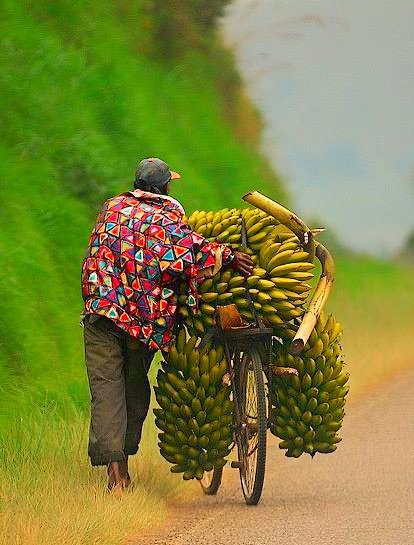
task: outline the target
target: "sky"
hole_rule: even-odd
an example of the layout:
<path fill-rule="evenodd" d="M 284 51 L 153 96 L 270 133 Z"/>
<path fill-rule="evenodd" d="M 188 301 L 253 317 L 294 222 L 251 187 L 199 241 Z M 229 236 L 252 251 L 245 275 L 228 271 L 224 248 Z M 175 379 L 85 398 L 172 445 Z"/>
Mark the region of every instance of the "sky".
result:
<path fill-rule="evenodd" d="M 323 226 L 331 227 L 343 242 L 357 251 L 382 256 L 389 256 L 397 252 L 414 226 L 414 1 L 408 0 L 234 0 L 223 23 L 226 41 L 234 48 L 238 64 L 250 95 L 258 107 L 264 120 L 263 148 L 288 185 L 296 213 L 307 218 L 321 218 Z"/>

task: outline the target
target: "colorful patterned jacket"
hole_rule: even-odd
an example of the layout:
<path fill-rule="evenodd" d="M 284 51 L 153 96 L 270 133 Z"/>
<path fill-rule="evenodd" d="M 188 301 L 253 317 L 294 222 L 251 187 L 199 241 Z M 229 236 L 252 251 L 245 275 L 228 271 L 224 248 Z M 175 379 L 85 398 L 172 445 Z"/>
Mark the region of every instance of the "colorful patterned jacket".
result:
<path fill-rule="evenodd" d="M 196 310 L 198 304 L 197 287 L 202 278 L 215 274 L 221 266 L 229 264 L 233 256 L 231 250 L 225 246 L 209 242 L 191 230 L 183 221 L 184 211 L 180 203 L 172 198 L 138 190 L 121 194 L 105 202 L 92 232 L 82 268 L 82 293 L 84 301 L 83 316 L 90 314 L 104 315 L 118 326 L 153 349 L 167 350 L 174 337 L 174 327 L 177 309 L 177 297 L 179 283 L 184 279 L 188 285 L 188 305 Z"/>

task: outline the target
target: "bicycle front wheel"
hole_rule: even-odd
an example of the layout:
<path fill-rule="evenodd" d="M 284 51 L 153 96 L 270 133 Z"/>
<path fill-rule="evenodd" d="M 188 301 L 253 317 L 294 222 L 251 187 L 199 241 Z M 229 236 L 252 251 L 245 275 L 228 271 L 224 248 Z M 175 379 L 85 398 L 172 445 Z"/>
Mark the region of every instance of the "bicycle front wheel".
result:
<path fill-rule="evenodd" d="M 258 351 L 254 348 L 249 348 L 241 355 L 238 393 L 240 409 L 240 428 L 237 433 L 237 441 L 241 487 L 247 505 L 255 505 L 259 502 L 263 487 L 265 471 L 266 455 L 267 409 L 264 379 L 261 359 Z"/>

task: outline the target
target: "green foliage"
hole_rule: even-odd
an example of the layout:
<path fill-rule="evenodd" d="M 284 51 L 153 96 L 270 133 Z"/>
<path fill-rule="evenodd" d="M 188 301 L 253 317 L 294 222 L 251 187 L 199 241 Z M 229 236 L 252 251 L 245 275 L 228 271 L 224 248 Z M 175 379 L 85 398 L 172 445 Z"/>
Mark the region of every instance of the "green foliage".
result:
<path fill-rule="evenodd" d="M 278 198 L 284 198 L 284 192 L 264 159 L 237 135 L 225 115 L 237 102 L 234 98 L 240 87 L 231 54 L 222 49 L 214 35 L 215 23 L 226 2 L 177 2 L 66 0 L 43 0 L 34 4 L 3 0 L 1 9 L 0 58 L 0 113 L 3 122 L 0 145 L 1 183 L 0 190 L 2 226 L 0 237 L 1 266 L 0 279 L 4 294 L 0 302 L 0 414 L 5 416 L 0 425 L 7 425 L 9 408 L 20 405 L 22 396 L 33 405 L 44 407 L 53 398 L 59 406 L 72 399 L 80 410 L 86 408 L 88 398 L 78 317 L 81 307 L 79 288 L 80 263 L 96 211 L 105 198 L 130 188 L 136 164 L 143 157 L 155 155 L 162 157 L 183 174 L 173 193 L 189 209 L 240 205 L 240 195 L 253 187 Z M 161 56 L 161 38 L 154 39 L 167 24 L 178 29 L 163 43 L 180 44 L 180 58 Z"/>
<path fill-rule="evenodd" d="M 215 43 L 214 32 L 218 19 L 223 15 L 225 6 L 232 0 L 171 0 L 167 3 L 163 0 L 143 0 L 142 5 L 143 25 L 148 32 L 148 36 L 151 41 L 151 48 L 149 53 L 158 55 L 164 58 L 168 58 L 183 54 L 189 48 L 207 50 Z"/>

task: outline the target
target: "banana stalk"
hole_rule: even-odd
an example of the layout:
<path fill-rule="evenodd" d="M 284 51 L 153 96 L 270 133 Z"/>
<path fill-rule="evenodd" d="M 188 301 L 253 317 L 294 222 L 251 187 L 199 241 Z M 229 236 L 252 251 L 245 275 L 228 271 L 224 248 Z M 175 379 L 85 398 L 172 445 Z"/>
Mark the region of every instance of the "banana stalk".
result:
<path fill-rule="evenodd" d="M 291 344 L 290 353 L 296 355 L 301 353 L 311 334 L 326 302 L 328 298 L 334 279 L 335 264 L 331 254 L 321 243 L 315 241 L 315 250 L 316 256 L 321 263 L 322 271 L 314 293 L 300 326 Z"/>

